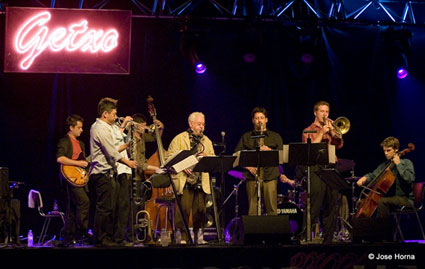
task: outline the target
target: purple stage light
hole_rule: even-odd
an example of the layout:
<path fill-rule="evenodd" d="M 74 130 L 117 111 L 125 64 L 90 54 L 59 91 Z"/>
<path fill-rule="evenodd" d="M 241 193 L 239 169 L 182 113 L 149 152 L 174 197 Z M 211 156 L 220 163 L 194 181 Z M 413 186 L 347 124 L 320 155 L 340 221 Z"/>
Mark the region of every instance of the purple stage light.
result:
<path fill-rule="evenodd" d="M 403 68 L 399 68 L 401 69 L 398 69 L 397 73 L 397 77 L 400 79 L 403 79 L 407 77 L 408 73 L 409 72 L 405 69 Z"/>
<path fill-rule="evenodd" d="M 255 54 L 248 52 L 247 54 L 246 52 L 243 56 L 244 61 L 247 63 L 254 63 L 256 61 L 257 57 Z"/>
<path fill-rule="evenodd" d="M 301 56 L 301 60 L 303 63 L 310 64 L 313 62 L 314 58 L 315 57 L 311 54 L 309 53 L 305 53 Z"/>
<path fill-rule="evenodd" d="M 197 63 L 195 67 L 195 70 L 197 74 L 202 74 L 206 72 L 206 66 L 202 63 Z"/>

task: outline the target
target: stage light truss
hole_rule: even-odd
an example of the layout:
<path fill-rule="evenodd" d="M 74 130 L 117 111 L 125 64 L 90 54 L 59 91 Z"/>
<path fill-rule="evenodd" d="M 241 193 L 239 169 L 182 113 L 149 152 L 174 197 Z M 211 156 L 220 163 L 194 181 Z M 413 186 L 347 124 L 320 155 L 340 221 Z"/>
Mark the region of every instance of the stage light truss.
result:
<path fill-rule="evenodd" d="M 273 21 L 277 20 L 281 21 L 286 19 L 290 21 L 297 20 L 304 20 L 354 22 L 374 24 L 425 24 L 425 1 L 421 0 L 297 0 L 63 0 L 59 1 L 51 0 L 28 0 L 24 1 L 14 0 L 0 0 L 0 10 L 7 6 L 17 6 L 16 2 L 21 6 L 27 6 L 58 7 L 60 2 L 60 7 L 101 9 L 131 9 L 134 16 L 144 16 L 156 18 L 172 17 L 176 18 L 183 17 L 197 17 L 217 19 L 236 19 L 253 18 Z"/>

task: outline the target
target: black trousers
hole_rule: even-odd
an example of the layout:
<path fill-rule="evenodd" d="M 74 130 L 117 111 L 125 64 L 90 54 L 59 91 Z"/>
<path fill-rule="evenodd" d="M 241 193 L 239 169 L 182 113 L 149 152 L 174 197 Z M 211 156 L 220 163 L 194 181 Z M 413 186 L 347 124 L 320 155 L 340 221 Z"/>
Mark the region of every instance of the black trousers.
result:
<path fill-rule="evenodd" d="M 114 192 L 116 185 L 116 181 L 115 177 L 109 174 L 91 174 L 89 180 L 90 203 L 93 203 L 94 213 L 94 222 L 93 224 L 95 237 L 98 244 L 99 243 L 112 242 L 113 238 L 113 222 L 114 198 Z"/>
<path fill-rule="evenodd" d="M 326 184 L 326 178 L 320 178 L 318 174 L 323 168 L 323 166 L 317 165 L 311 167 L 310 172 L 311 187 L 310 192 L 310 200 L 311 208 L 310 212 L 311 216 L 311 224 L 317 223 L 320 217 L 322 218 L 322 226 L 323 232 L 324 242 L 331 242 L 334 233 L 336 229 L 337 211 L 337 206 L 338 191 L 332 188 Z M 307 176 L 306 171 L 306 167 L 302 167 L 304 176 Z M 306 218 L 304 218 L 304 229 L 306 225 Z M 297 170 L 297 178 L 299 172 Z"/>
<path fill-rule="evenodd" d="M 90 204 L 88 195 L 87 191 L 87 187 L 77 187 L 67 184 L 66 183 L 67 201 L 67 205 L 65 219 L 65 240 L 70 241 L 74 239 L 78 240 L 88 233 L 89 217 L 89 210 Z"/>
<path fill-rule="evenodd" d="M 399 208 L 403 206 L 412 206 L 412 202 L 409 201 L 407 197 L 397 196 L 394 196 L 390 197 L 382 197 L 378 200 L 377 211 L 377 217 L 383 218 L 391 216 L 390 215 L 391 211 L 392 211 L 397 208 Z"/>
<path fill-rule="evenodd" d="M 131 178 L 131 174 L 127 174 L 123 173 L 118 175 L 116 183 L 116 187 L 114 192 L 115 194 L 114 217 L 114 234 L 113 239 L 117 242 L 122 242 L 125 238 L 128 225 L 129 221 L 130 195 L 130 187 L 129 189 Z"/>
<path fill-rule="evenodd" d="M 192 211 L 192 218 L 195 237 L 195 242 L 197 238 L 197 233 L 198 229 L 204 229 L 206 210 L 205 200 L 206 194 L 201 189 L 195 190 L 185 187 L 181 196 L 180 196 L 183 215 L 187 224 L 189 225 L 189 216 Z M 182 236 L 182 240 L 188 241 L 188 236 L 185 229 L 184 224 L 179 211 L 178 207 L 176 202 L 175 209 L 175 215 L 176 229 L 179 228 L 181 232 Z"/>

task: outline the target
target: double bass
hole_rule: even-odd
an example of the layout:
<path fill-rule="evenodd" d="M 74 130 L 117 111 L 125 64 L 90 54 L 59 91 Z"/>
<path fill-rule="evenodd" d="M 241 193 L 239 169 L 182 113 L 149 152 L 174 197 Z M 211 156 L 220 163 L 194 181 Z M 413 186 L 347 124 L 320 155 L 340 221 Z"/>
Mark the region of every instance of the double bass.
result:
<path fill-rule="evenodd" d="M 391 171 L 395 164 L 392 160 L 386 166 L 381 173 L 377 176 L 366 186 L 365 186 L 360 195 L 360 202 L 358 205 L 356 213 L 354 218 L 368 218 L 372 216 L 376 209 L 380 198 L 387 193 L 387 192 L 393 184 L 395 180 L 395 174 Z M 415 147 L 413 143 L 409 143 L 407 148 L 398 153 L 397 153 L 400 157 L 409 152 L 414 151 Z"/>
<path fill-rule="evenodd" d="M 163 199 L 174 199 L 174 194 L 171 186 L 163 188 L 158 188 L 152 187 L 152 195 L 150 199 L 145 203 L 145 210 L 149 212 L 150 218 L 151 216 L 152 227 L 156 227 L 157 213 L 160 205 L 156 201 L 158 198 Z M 161 138 L 161 134 L 159 128 L 154 128 L 155 137 L 157 144 L 157 151 L 148 159 L 147 163 L 152 166 L 161 167 L 165 162 L 165 156 L 166 152 L 163 146 Z M 147 99 L 148 105 L 148 110 L 150 115 L 155 123 L 157 114 L 155 107 L 153 103 L 154 99 L 149 95 Z M 166 208 L 162 207 L 160 212 L 160 216 L 158 225 L 158 229 L 162 229 L 162 224 L 165 223 Z M 144 173 L 146 178 L 150 178 L 155 172 L 154 170 L 146 170 Z M 172 227 L 171 223 L 167 223 L 168 230 L 172 231 Z"/>

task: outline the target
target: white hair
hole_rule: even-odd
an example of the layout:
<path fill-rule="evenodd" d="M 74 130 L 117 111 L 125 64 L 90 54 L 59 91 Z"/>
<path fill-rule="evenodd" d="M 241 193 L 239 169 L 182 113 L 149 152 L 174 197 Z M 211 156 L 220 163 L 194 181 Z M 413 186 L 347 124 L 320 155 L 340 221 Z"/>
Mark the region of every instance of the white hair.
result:
<path fill-rule="evenodd" d="M 204 118 L 205 120 L 205 115 L 201 112 L 194 112 L 190 114 L 188 118 L 188 123 L 193 122 L 196 116 L 200 116 Z"/>

